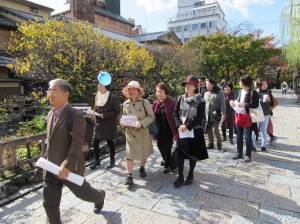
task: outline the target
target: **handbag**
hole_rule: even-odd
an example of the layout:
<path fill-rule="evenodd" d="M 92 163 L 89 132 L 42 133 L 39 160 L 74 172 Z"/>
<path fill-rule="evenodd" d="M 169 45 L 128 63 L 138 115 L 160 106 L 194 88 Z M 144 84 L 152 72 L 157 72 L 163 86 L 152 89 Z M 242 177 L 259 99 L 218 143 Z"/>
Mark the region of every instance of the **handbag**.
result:
<path fill-rule="evenodd" d="M 279 103 L 277 99 L 272 95 L 273 99 L 274 105 L 270 107 L 271 112 L 274 108 L 275 110 L 275 107 L 277 107 Z"/>
<path fill-rule="evenodd" d="M 249 111 L 252 123 L 263 122 L 265 121 L 265 119 L 263 111 L 260 102 L 259 105 L 257 108 L 250 108 Z"/>
<path fill-rule="evenodd" d="M 154 136 L 152 137 L 157 137 L 158 133 L 158 127 L 156 122 L 155 120 L 149 124 L 148 127 L 150 134 Z M 142 102 L 146 116 L 148 115 L 147 111 L 144 105 L 144 99 Z"/>
<path fill-rule="evenodd" d="M 252 123 L 251 119 L 250 114 L 245 114 L 235 113 L 235 117 L 234 124 L 240 127 L 243 127 L 247 128 L 251 127 Z"/>

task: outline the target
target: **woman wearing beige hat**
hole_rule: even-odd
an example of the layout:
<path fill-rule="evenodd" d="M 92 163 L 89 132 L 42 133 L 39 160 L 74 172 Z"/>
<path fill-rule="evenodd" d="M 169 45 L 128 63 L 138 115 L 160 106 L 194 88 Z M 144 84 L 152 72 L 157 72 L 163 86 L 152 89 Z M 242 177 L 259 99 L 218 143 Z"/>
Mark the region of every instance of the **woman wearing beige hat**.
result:
<path fill-rule="evenodd" d="M 154 152 L 152 142 L 151 136 L 148 129 L 148 125 L 153 121 L 155 117 L 152 110 L 151 106 L 148 100 L 141 98 L 144 92 L 137 81 L 130 81 L 127 86 L 123 89 L 123 93 L 127 99 L 123 105 L 123 115 L 120 121 L 120 127 L 125 128 L 126 144 L 127 175 L 128 174 L 125 185 L 133 186 L 133 179 L 132 175 L 133 171 L 133 161 L 136 160 L 140 161 L 140 170 L 139 168 L 140 177 L 142 178 L 146 177 L 145 166 L 148 157 Z M 125 117 L 127 115 L 132 115 L 136 117 L 136 124 L 127 125 L 123 123 L 123 116 Z"/>

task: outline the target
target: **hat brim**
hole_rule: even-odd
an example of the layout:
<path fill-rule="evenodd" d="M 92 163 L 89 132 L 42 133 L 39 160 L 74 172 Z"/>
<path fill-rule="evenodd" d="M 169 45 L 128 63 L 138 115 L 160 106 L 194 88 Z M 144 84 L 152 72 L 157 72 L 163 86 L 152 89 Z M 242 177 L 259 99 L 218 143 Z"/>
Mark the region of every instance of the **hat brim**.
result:
<path fill-rule="evenodd" d="M 144 91 L 143 88 L 139 87 L 129 86 L 127 86 L 123 88 L 122 91 L 123 95 L 127 98 L 129 98 L 128 89 L 130 88 L 134 88 L 138 89 L 141 94 L 142 95 Z"/>
<path fill-rule="evenodd" d="M 184 87 L 186 83 L 191 83 L 193 85 L 197 87 L 193 82 L 185 81 L 184 81 L 180 84 Z"/>

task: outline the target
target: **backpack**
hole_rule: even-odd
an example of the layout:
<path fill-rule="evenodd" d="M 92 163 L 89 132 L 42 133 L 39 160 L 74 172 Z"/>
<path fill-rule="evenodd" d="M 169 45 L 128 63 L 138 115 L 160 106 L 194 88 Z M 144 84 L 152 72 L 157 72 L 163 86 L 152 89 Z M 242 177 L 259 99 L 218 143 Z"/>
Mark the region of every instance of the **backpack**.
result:
<path fill-rule="evenodd" d="M 67 129 L 71 137 L 71 134 L 73 127 L 75 112 L 78 110 L 74 108 L 72 108 L 68 111 L 67 118 Z M 87 142 L 84 142 L 84 145 L 82 147 L 82 151 L 84 155 L 85 160 L 89 160 L 91 156 L 90 147 L 89 149 L 89 144 Z M 84 140 L 85 141 L 86 137 L 86 135 Z"/>

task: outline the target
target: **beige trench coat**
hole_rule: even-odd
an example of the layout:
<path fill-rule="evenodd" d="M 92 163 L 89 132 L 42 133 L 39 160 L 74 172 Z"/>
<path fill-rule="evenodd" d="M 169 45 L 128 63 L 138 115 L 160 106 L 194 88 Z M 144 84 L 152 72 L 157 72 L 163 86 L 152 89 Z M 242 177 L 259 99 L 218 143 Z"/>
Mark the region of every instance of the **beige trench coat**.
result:
<path fill-rule="evenodd" d="M 125 133 L 126 139 L 126 158 L 132 160 L 136 160 L 140 161 L 145 160 L 154 152 L 153 150 L 152 139 L 148 129 L 148 125 L 155 119 L 151 106 L 148 100 L 141 98 L 139 98 L 137 102 L 133 105 L 130 99 L 124 102 L 123 107 L 123 115 L 136 115 L 140 121 L 142 125 L 142 129 L 136 129 L 132 127 L 126 127 Z M 147 117 L 144 108 L 144 106 L 147 112 Z"/>

